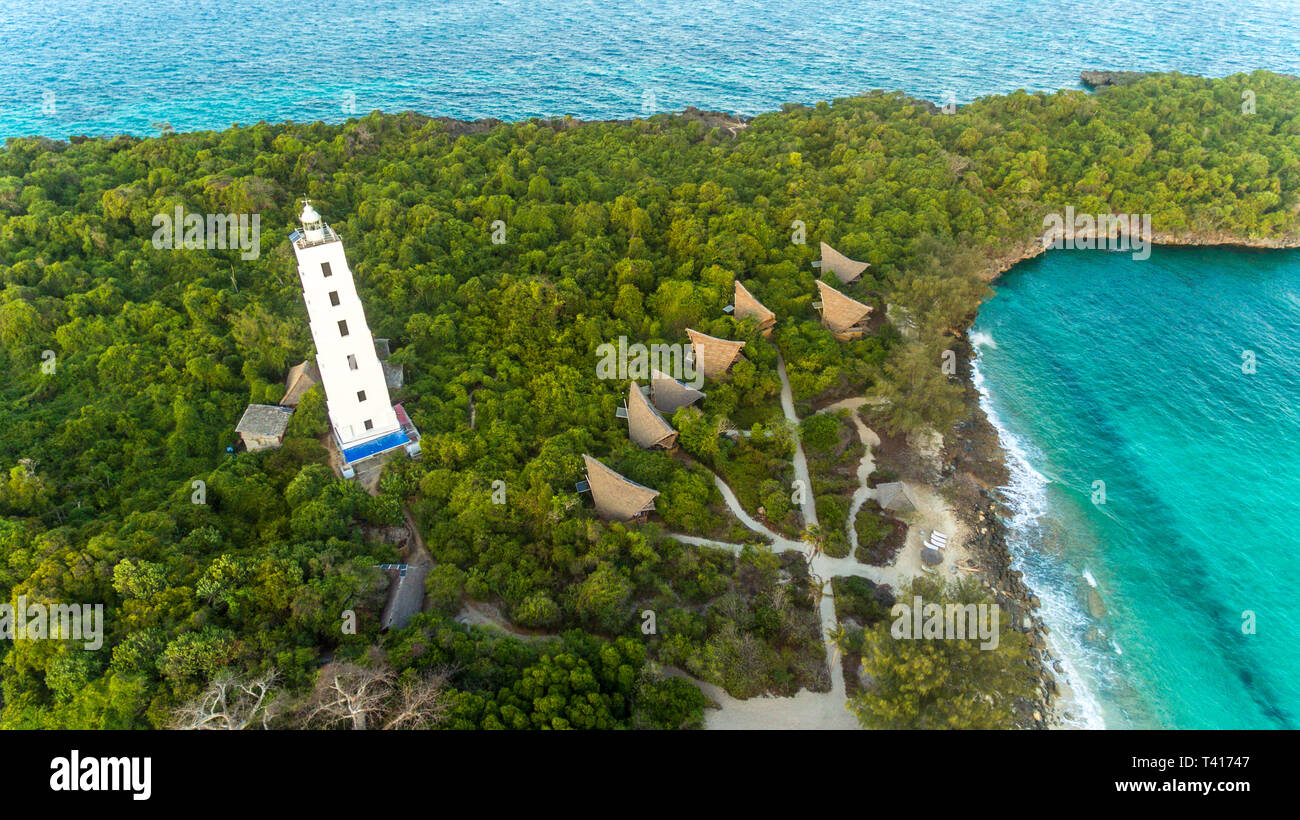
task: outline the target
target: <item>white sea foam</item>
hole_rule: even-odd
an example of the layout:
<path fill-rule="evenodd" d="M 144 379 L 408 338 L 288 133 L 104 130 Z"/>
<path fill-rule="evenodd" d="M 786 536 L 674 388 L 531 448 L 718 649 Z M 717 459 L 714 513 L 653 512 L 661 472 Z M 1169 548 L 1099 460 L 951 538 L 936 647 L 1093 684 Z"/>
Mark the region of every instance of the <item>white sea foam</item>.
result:
<path fill-rule="evenodd" d="M 1082 573 L 1083 576 L 1091 588 L 1097 588 L 1097 583 L 1094 576 L 1092 574 L 1089 569 L 1085 568 Z"/>
<path fill-rule="evenodd" d="M 997 345 L 990 333 L 980 331 L 970 333 L 969 338 L 970 342 L 973 348 L 991 348 L 996 349 Z"/>
<path fill-rule="evenodd" d="M 979 403 L 990 423 L 998 433 L 1000 443 L 1006 454 L 1010 482 L 1001 489 L 1013 514 L 1008 526 L 1008 544 L 1014 567 L 1022 572 L 1026 584 L 1040 600 L 1040 614 L 1051 629 L 1047 641 L 1049 652 L 1059 662 L 1074 698 L 1069 727 L 1087 729 L 1105 729 L 1105 723 L 1100 702 L 1079 667 L 1088 661 L 1088 651 L 1079 638 L 1087 630 L 1088 620 L 1070 593 L 1045 579 L 1036 560 L 1043 557 L 1038 547 L 1041 537 L 1041 520 L 1048 509 L 1048 478 L 1032 466 L 1029 459 L 1029 447 L 1010 431 L 996 413 L 980 366 L 979 344 L 975 344 L 976 354 L 972 366 L 972 382 L 979 395 Z M 1085 577 L 1092 581 L 1090 573 L 1085 569 Z"/>

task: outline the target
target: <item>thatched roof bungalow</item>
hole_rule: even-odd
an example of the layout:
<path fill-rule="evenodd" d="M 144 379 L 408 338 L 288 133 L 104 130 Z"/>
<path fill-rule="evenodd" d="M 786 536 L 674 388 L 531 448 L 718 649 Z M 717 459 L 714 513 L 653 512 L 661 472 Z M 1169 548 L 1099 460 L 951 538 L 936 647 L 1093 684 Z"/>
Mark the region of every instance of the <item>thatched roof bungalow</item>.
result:
<path fill-rule="evenodd" d="M 734 315 L 737 319 L 752 315 L 759 320 L 759 329 L 765 337 L 770 337 L 776 322 L 776 315 L 759 302 L 740 281 L 736 280 L 734 284 Z"/>
<path fill-rule="evenodd" d="M 644 449 L 671 449 L 676 446 L 678 433 L 650 402 L 640 386 L 635 382 L 630 382 L 626 407 L 630 439 Z"/>
<path fill-rule="evenodd" d="M 658 370 L 652 370 L 651 377 L 651 397 L 656 409 L 663 413 L 671 415 L 678 409 L 685 406 L 689 406 L 704 398 L 706 394 L 679 381 Z"/>
<path fill-rule="evenodd" d="M 869 263 L 856 261 L 849 258 L 837 251 L 825 242 L 820 242 L 821 260 L 821 269 L 833 272 L 842 284 L 850 284 L 860 278 L 863 272 L 869 267 Z"/>
<path fill-rule="evenodd" d="M 901 482 L 892 482 L 878 485 L 876 489 L 876 499 L 878 504 L 882 509 L 897 512 L 906 512 L 916 510 L 916 505 L 905 485 Z"/>
<path fill-rule="evenodd" d="M 302 397 L 310 388 L 320 383 L 321 377 L 315 362 L 307 360 L 291 368 L 286 379 L 286 388 L 285 393 L 279 404 L 285 407 L 295 407 L 299 404 Z"/>
<path fill-rule="evenodd" d="M 844 341 L 859 338 L 866 333 L 866 319 L 872 308 L 843 294 L 823 282 L 817 281 L 821 302 L 815 303 L 821 311 L 823 323 L 839 340 Z"/>
<path fill-rule="evenodd" d="M 724 376 L 740 354 L 740 350 L 745 346 L 746 342 L 721 339 L 687 328 L 687 333 L 693 347 L 695 367 L 707 378 L 718 378 Z"/>
<path fill-rule="evenodd" d="M 655 509 L 655 499 L 660 493 L 630 480 L 588 455 L 584 454 L 587 481 L 598 515 L 605 520 L 623 522 L 643 519 Z"/>

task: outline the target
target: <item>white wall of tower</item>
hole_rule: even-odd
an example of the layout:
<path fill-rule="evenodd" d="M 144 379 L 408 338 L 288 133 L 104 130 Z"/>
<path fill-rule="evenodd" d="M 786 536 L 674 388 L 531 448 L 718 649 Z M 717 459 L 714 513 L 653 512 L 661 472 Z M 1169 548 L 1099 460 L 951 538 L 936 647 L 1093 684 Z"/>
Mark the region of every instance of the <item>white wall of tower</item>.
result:
<path fill-rule="evenodd" d="M 399 426 L 360 298 L 340 239 L 300 248 L 295 244 L 299 273 L 331 423 L 343 448 L 395 431 Z M 342 335 L 339 321 L 346 322 L 348 334 Z M 352 367 L 349 357 L 353 357 L 356 367 Z M 327 263 L 331 275 L 324 273 Z M 357 396 L 364 391 L 364 401 Z"/>

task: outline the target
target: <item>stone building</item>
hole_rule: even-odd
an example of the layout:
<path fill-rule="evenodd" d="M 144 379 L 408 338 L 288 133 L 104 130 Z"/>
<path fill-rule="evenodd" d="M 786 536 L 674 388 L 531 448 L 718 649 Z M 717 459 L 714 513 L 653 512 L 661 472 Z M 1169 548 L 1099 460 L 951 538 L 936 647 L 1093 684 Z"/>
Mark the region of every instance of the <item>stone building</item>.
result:
<path fill-rule="evenodd" d="M 248 406 L 235 429 L 249 452 L 278 448 L 281 444 L 293 410 L 282 406 L 253 404 Z"/>

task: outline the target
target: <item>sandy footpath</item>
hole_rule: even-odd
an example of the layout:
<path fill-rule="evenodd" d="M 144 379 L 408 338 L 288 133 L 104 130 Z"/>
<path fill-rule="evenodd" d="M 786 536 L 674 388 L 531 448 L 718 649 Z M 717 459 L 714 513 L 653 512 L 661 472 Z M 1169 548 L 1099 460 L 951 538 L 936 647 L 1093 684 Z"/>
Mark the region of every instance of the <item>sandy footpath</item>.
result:
<path fill-rule="evenodd" d="M 856 576 L 889 585 L 895 592 L 912 577 L 926 571 L 957 575 L 970 559 L 964 547 L 967 531 L 939 493 L 925 485 L 906 483 L 917 509 L 902 516 L 908 525 L 905 543 L 891 566 L 878 567 L 860 563 L 851 554 L 839 559 L 820 553 L 810 543 L 788 539 L 771 531 L 743 510 L 731 488 L 716 473 L 713 477 L 729 510 L 744 526 L 764 538 L 775 552 L 797 551 L 803 554 L 814 582 L 823 588 L 818 608 L 832 691 L 818 694 L 804 689 L 792 697 L 763 696 L 744 700 L 734 698 L 719 687 L 694 679 L 680 669 L 667 668 L 664 673 L 691 679 L 719 707 L 706 712 L 707 729 L 856 729 L 861 727 L 848 707 L 842 663 L 833 637 L 838 625 L 830 581 L 837 576 Z M 877 434 L 864 424 L 857 411 L 867 400 L 858 398 L 841 401 L 824 408 L 822 412 L 849 409 L 865 451 L 856 474 L 860 485 L 855 491 L 847 525 L 850 542 L 856 548 L 857 538 L 853 523 L 862 504 L 876 493 L 867 483 L 874 468 L 874 448 L 881 442 Z M 932 528 L 950 536 L 943 562 L 931 570 L 922 568 L 920 548 Z M 797 430 L 798 422 L 783 360 L 778 357 L 778 374 L 782 382 L 781 403 L 784 414 Z M 739 545 L 674 533 L 682 542 L 739 552 Z M 811 487 L 806 458 L 796 436 L 794 462 L 796 477 Z M 814 495 L 809 491 L 801 509 L 805 525 L 817 523 Z"/>

